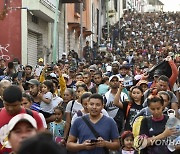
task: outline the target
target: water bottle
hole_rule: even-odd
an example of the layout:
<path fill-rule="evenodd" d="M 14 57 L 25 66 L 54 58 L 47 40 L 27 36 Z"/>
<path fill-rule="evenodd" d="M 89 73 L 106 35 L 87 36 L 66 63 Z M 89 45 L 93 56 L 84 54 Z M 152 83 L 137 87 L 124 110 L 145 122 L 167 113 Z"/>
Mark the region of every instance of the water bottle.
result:
<path fill-rule="evenodd" d="M 174 139 L 178 137 L 179 135 L 180 137 L 180 120 L 179 119 L 175 117 L 175 110 L 171 109 L 170 108 L 167 112 L 169 117 L 169 119 L 168 119 L 166 124 L 166 128 L 170 128 L 168 129 L 172 128 L 176 128 L 177 133 L 176 134 L 169 137 L 169 138 L 173 140 Z"/>
<path fill-rule="evenodd" d="M 175 146 L 178 145 L 180 145 L 180 136 L 178 136 L 178 137 L 174 139 L 174 142 L 170 142 L 168 146 L 166 147 L 172 152 L 174 152 L 176 150 Z"/>

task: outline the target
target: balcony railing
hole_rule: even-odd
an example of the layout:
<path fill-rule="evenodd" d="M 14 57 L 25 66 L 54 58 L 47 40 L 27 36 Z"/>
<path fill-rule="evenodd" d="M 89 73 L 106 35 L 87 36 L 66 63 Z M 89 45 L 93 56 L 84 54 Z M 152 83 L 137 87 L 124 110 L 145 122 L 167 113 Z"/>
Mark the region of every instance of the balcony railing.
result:
<path fill-rule="evenodd" d="M 42 4 L 53 11 L 54 11 L 55 7 L 56 9 L 56 4 L 52 2 L 54 2 L 55 1 L 45 0 L 40 0 L 41 5 Z"/>

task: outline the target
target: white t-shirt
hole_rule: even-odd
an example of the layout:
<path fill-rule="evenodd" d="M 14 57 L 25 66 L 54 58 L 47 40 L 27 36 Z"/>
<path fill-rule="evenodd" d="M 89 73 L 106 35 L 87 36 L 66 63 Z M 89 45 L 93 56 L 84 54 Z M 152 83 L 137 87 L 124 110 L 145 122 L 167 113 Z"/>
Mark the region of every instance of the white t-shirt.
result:
<path fill-rule="evenodd" d="M 72 101 L 68 102 L 67 106 L 66 107 L 66 111 L 64 112 L 71 113 L 71 116 L 72 118 L 76 112 L 77 113 L 79 110 L 83 109 L 82 105 L 81 104 L 76 101 L 78 100 L 75 100 L 73 106 L 73 108 L 72 106 L 72 102 L 74 101 Z M 71 107 L 72 107 L 72 112 L 71 111 Z"/>
<path fill-rule="evenodd" d="M 35 68 L 34 72 L 36 76 L 40 76 L 41 73 L 44 67 L 45 66 L 36 65 Z"/>
<path fill-rule="evenodd" d="M 42 96 L 44 97 L 42 98 L 46 99 L 50 99 L 52 101 L 48 104 L 44 102 L 42 100 L 40 106 L 40 107 L 42 111 L 50 113 L 53 113 L 53 107 L 52 102 L 53 94 L 50 92 L 48 92 Z"/>
<path fill-rule="evenodd" d="M 114 102 L 114 97 L 115 97 L 111 92 L 111 90 L 109 90 L 105 95 L 107 102 L 106 100 L 105 105 L 107 110 L 107 114 L 108 113 L 110 117 L 114 118 L 115 117 L 117 113 L 119 108 L 118 107 L 114 105 L 113 100 Z M 122 102 L 128 99 L 128 97 L 126 93 L 122 92 L 121 93 L 120 98 Z"/>
<path fill-rule="evenodd" d="M 56 97 L 55 95 L 52 100 L 52 104 L 53 110 L 59 103 L 63 102 L 63 99 L 60 97 L 56 95 Z"/>

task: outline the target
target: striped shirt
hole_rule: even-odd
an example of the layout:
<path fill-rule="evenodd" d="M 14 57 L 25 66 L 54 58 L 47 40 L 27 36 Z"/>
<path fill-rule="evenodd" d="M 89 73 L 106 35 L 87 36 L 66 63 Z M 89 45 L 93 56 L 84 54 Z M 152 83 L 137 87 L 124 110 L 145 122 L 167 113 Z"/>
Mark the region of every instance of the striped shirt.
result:
<path fill-rule="evenodd" d="M 40 110 L 40 103 L 38 102 L 33 102 L 30 108 L 32 110 L 39 112 Z"/>

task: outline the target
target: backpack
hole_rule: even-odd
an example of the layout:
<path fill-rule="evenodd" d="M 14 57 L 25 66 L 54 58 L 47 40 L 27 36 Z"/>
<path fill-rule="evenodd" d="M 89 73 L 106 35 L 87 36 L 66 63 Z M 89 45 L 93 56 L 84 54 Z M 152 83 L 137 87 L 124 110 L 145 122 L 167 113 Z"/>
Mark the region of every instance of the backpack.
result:
<path fill-rule="evenodd" d="M 144 117 L 145 116 L 141 116 L 137 117 L 133 123 L 132 128 L 132 132 L 134 136 L 134 138 L 139 135 L 140 131 L 141 122 Z"/>

